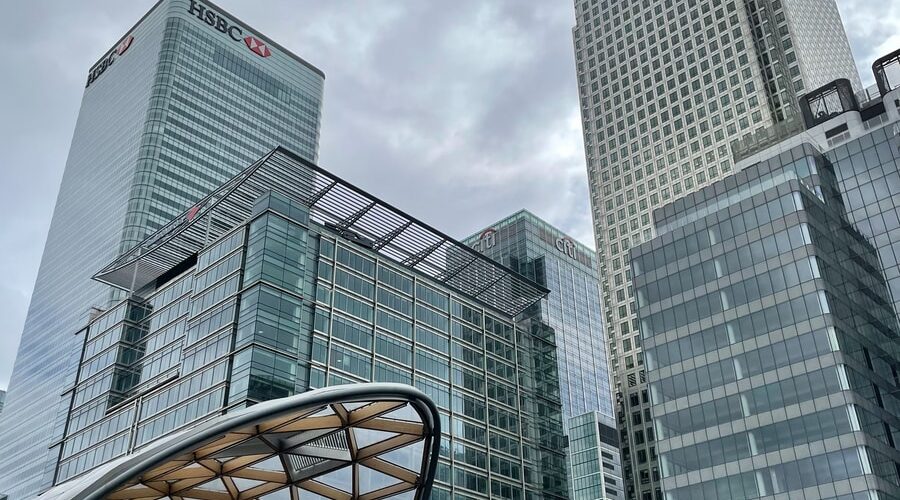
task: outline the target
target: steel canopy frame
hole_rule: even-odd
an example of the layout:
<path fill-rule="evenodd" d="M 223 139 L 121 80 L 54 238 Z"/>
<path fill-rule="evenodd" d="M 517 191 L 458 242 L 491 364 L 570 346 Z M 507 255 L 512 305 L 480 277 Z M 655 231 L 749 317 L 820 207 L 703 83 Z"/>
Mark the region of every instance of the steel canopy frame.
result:
<path fill-rule="evenodd" d="M 275 494 L 280 498 L 299 500 L 309 497 L 343 500 L 375 500 L 403 494 L 417 500 L 429 498 L 440 449 L 440 418 L 436 407 L 426 395 L 411 386 L 400 384 L 372 383 L 345 385 L 320 389 L 289 397 L 267 401 L 236 412 L 221 415 L 159 440 L 140 450 L 57 486 L 41 495 L 40 500 L 146 500 L 165 499 L 248 500 Z"/>
<path fill-rule="evenodd" d="M 395 261 L 424 274 L 456 291 L 513 317 L 546 295 L 549 290 L 495 261 L 279 146 L 189 209 L 95 274 L 93 279 L 130 291 L 138 291 L 200 251 L 204 246 L 245 221 L 251 214 L 254 201 L 268 191 L 278 192 L 308 207 L 313 221 L 322 225 L 329 225 L 337 231 L 349 231 L 368 240 L 373 250 Z"/>

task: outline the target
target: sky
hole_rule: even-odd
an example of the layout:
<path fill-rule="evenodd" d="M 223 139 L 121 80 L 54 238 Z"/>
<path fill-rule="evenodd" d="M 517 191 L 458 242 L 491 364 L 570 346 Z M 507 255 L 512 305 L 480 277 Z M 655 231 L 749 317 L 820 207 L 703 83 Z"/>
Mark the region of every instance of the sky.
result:
<path fill-rule="evenodd" d="M 216 4 L 326 72 L 324 111 L 319 162 L 325 168 L 449 234 L 461 238 L 524 207 L 593 247 L 571 34 L 575 14 L 572 0 L 456 0 L 452 2 L 329 0 L 218 0 Z M 0 16 L 0 69 L 0 242 L 0 389 L 7 386 L 79 109 L 87 71 L 156 1 L 93 0 L 20 2 Z M 900 1 L 838 0 L 864 85 L 873 83 L 870 67 L 872 60 L 900 46 Z"/>

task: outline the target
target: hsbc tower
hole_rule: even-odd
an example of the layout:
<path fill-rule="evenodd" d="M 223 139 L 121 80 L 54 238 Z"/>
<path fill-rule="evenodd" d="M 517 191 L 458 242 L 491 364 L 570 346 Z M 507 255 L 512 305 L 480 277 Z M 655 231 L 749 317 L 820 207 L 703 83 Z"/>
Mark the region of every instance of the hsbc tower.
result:
<path fill-rule="evenodd" d="M 128 250 L 272 148 L 282 145 L 314 163 L 317 159 L 324 79 L 324 73 L 210 2 L 194 0 L 161 0 L 127 32 L 86 72 L 83 98 L 13 371 L 5 408 L 0 417 L 0 492 L 13 500 L 32 498 L 51 486 L 56 463 L 65 452 L 60 443 L 66 419 L 64 414 L 72 397 L 72 378 L 78 366 L 83 342 L 70 325 L 85 325 L 121 295 L 90 277 L 104 265 Z M 105 412 L 105 401 L 97 401 L 87 412 Z M 100 370 L 114 368 L 115 359 Z"/>

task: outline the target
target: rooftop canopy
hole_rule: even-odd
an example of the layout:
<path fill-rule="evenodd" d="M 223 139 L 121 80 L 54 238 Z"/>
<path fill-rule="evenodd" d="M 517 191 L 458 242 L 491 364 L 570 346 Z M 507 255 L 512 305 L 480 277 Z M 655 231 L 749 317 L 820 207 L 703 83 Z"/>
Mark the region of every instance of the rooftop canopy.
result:
<path fill-rule="evenodd" d="M 547 289 L 418 220 L 279 146 L 169 223 L 95 274 L 94 279 L 130 291 L 140 290 L 198 252 L 207 244 L 243 222 L 249 217 L 255 200 L 269 191 L 278 192 L 309 207 L 311 219 L 336 231 L 354 235 L 353 240 L 366 242 L 366 246 L 379 253 L 440 282 L 452 289 L 513 317 L 547 294 Z"/>
<path fill-rule="evenodd" d="M 125 500 L 138 499 L 259 500 L 348 499 L 372 500 L 385 498 L 416 499 L 428 498 L 438 457 L 440 425 L 436 407 L 423 393 L 407 385 L 378 383 L 346 385 L 321 389 L 286 398 L 268 401 L 211 419 L 153 443 L 149 446 L 55 487 L 40 496 L 41 500 Z"/>

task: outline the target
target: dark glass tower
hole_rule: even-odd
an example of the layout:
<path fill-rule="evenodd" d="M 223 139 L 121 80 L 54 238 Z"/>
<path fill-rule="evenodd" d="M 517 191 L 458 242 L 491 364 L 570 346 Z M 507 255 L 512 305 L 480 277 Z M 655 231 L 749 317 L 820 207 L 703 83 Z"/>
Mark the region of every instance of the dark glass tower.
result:
<path fill-rule="evenodd" d="M 522 210 L 466 238 L 464 242 L 483 254 L 496 260 L 547 287 L 552 293 L 525 313 L 548 325 L 556 339 L 560 362 L 560 393 L 564 411 L 564 419 L 590 411 L 598 411 L 609 417 L 613 416 L 609 378 L 594 252 L 526 210 Z"/>
<path fill-rule="evenodd" d="M 548 296 L 525 311 L 522 315 L 538 329 L 545 329 L 555 340 L 559 365 L 559 390 L 570 447 L 569 466 L 570 498 L 592 500 L 601 495 L 612 499 L 623 498 L 619 448 L 614 416 L 595 252 L 526 210 L 522 210 L 466 238 L 466 244 L 543 285 L 550 290 Z"/>
<path fill-rule="evenodd" d="M 268 150 L 283 144 L 311 161 L 316 159 L 324 75 L 315 68 L 209 2 L 194 0 L 163 0 L 157 4 L 88 72 L 83 99 L 10 384 L 8 402 L 0 422 L 0 491 L 18 500 L 40 493 L 53 475 L 46 449 L 62 436 L 52 428 L 71 355 L 79 356 L 74 333 L 89 320 L 92 311 L 105 310 L 113 297 L 109 287 L 89 280 L 98 268 L 143 239 Z"/>

